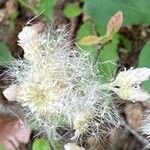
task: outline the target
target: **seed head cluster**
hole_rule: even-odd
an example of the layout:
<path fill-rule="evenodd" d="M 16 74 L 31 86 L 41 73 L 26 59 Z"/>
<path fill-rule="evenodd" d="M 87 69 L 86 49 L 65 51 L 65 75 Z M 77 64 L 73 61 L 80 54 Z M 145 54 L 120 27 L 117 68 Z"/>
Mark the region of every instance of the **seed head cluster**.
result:
<path fill-rule="evenodd" d="M 42 132 L 46 132 L 48 137 L 56 136 L 57 135 L 56 131 L 58 127 L 64 127 L 68 126 L 75 130 L 74 136 L 70 139 L 75 139 L 79 137 L 86 132 L 90 132 L 93 134 L 102 131 L 101 126 L 105 124 L 105 122 L 110 125 L 108 128 L 117 124 L 118 120 L 118 116 L 117 112 L 113 107 L 110 95 L 105 93 L 101 90 L 100 73 L 96 65 L 94 67 L 92 62 L 90 56 L 81 54 L 77 49 L 70 49 L 70 44 L 67 39 L 67 34 L 63 30 L 59 30 L 54 31 L 48 30 L 42 34 L 38 33 L 33 27 L 28 26 L 23 28 L 22 32 L 19 35 L 19 45 L 23 48 L 25 53 L 23 60 L 15 60 L 10 68 L 9 73 L 14 80 L 13 84 L 9 87 L 12 89 L 11 87 L 16 87 L 17 91 L 13 91 L 15 96 L 15 100 L 19 102 L 26 110 L 26 115 L 27 119 L 33 120 L 32 124 L 35 123 L 38 127 L 42 128 Z"/>

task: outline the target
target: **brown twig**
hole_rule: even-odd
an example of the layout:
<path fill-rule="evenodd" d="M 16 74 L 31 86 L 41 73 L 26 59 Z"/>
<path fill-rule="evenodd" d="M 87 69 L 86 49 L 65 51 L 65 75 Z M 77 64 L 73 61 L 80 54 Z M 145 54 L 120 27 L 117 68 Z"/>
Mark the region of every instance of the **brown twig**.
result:
<path fill-rule="evenodd" d="M 129 132 L 130 130 L 130 133 L 134 135 L 139 141 L 146 145 L 150 144 L 149 143 L 149 140 L 148 140 L 140 134 L 129 125 L 128 125 L 122 118 L 120 122 L 121 126 L 125 127 Z"/>
<path fill-rule="evenodd" d="M 71 46 L 72 48 L 75 44 L 76 35 L 82 21 L 82 14 L 76 17 L 71 18 L 70 21 L 70 29 L 71 29 L 69 34 L 70 34 L 69 38 L 70 44 L 71 42 Z M 78 6 L 79 5 L 81 4 L 80 0 L 79 0 L 75 2 Z"/>

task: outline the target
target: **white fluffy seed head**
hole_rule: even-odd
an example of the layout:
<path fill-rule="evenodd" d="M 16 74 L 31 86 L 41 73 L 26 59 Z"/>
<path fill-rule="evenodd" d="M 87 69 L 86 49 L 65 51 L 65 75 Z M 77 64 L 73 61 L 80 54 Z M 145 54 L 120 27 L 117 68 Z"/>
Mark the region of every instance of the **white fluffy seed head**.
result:
<path fill-rule="evenodd" d="M 105 94 L 101 91 L 99 77 L 99 72 L 97 68 L 90 61 L 89 56 L 82 55 L 81 53 L 76 50 L 70 49 L 66 34 L 63 30 L 51 31 L 41 37 L 34 29 L 32 32 L 32 27 L 25 27 L 22 32 L 24 32 L 19 34 L 19 45 L 24 49 L 25 55 L 25 60 L 16 60 L 12 65 L 9 71 L 10 75 L 14 78 L 14 83 L 20 86 L 18 92 L 17 90 L 16 100 L 23 106 L 28 108 L 29 112 L 26 117 L 31 117 L 37 125 L 45 129 L 49 137 L 56 134 L 56 128 L 61 127 L 65 124 L 68 124 L 75 129 L 75 137 L 79 136 L 85 132 L 89 126 L 95 126 L 95 124 L 101 124 L 101 121 L 104 120 L 108 122 L 113 114 L 111 111 L 107 111 L 111 108 L 110 99 L 105 100 Z M 103 118 L 108 115 L 108 120 Z M 31 34 L 28 38 L 25 36 Z M 99 121 L 95 121 L 97 117 Z M 110 123 L 111 124 L 115 124 L 114 122 Z"/>
<path fill-rule="evenodd" d="M 94 116 L 93 112 L 90 111 L 92 110 L 84 111 L 80 111 L 82 110 L 78 111 L 74 114 L 73 123 L 73 128 L 75 129 L 75 133 L 73 137 L 71 138 L 72 140 L 77 139 L 84 133 L 88 130 L 88 128 L 92 123 Z"/>
<path fill-rule="evenodd" d="M 99 88 L 95 86 L 95 89 L 93 86 L 93 91 L 89 93 L 92 95 L 90 95 L 86 94 L 91 98 L 87 99 L 86 98 L 82 100 L 77 102 L 73 100 L 71 101 L 71 105 L 70 110 L 69 108 L 67 109 L 71 112 L 66 112 L 66 116 L 69 114 L 68 118 L 72 118 L 73 122 L 73 124 L 72 125 L 75 131 L 75 133 L 71 140 L 78 140 L 86 133 L 87 133 L 92 136 L 94 136 L 99 139 L 102 139 L 99 137 L 101 133 L 102 134 L 107 132 L 107 136 L 109 132 L 110 133 L 115 126 L 119 125 L 119 116 L 118 112 L 115 108 L 112 102 L 110 94 L 102 93 L 102 91 L 98 90 Z"/>

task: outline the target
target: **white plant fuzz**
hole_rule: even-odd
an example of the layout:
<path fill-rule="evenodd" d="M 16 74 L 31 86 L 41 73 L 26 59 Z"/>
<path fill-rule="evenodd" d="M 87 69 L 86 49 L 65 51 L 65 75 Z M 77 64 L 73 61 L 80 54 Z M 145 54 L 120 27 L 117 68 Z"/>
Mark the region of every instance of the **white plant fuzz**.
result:
<path fill-rule="evenodd" d="M 73 120 L 73 128 L 75 129 L 75 133 L 73 137 L 70 139 L 73 140 L 78 139 L 80 136 L 81 135 L 87 131 L 88 131 L 88 128 L 91 124 L 91 127 L 94 121 L 94 117 L 96 117 L 96 112 L 93 111 L 95 111 L 94 109 L 96 108 L 93 108 L 93 104 L 91 104 L 91 107 L 89 104 L 89 108 L 87 104 L 82 104 L 82 107 L 81 105 L 79 106 L 75 106 L 74 109 L 72 109 L 72 112 L 70 112 L 72 116 Z M 75 109 L 76 109 L 78 110 L 73 110 Z"/>
<path fill-rule="evenodd" d="M 144 91 L 140 86 L 140 85 L 142 82 L 143 81 L 148 80 L 150 76 L 150 69 L 148 68 L 139 68 L 135 69 L 131 68 L 128 70 L 126 70 L 119 72 L 115 80 L 112 82 L 105 85 L 104 84 L 104 88 L 106 88 L 108 90 L 114 91 L 115 93 L 119 95 L 120 98 L 134 102 L 137 101 L 144 101 L 149 99 L 150 98 L 150 94 Z"/>
<path fill-rule="evenodd" d="M 74 143 L 68 143 L 64 145 L 64 149 L 67 150 L 86 150 L 82 147 L 81 147 Z"/>
<path fill-rule="evenodd" d="M 101 93 L 99 93 L 95 94 L 94 92 L 98 92 L 93 89 L 93 100 L 91 101 L 90 99 L 88 100 L 81 101 L 76 104 L 72 104 L 73 108 L 70 108 L 70 111 L 71 117 L 73 120 L 73 128 L 75 129 L 75 133 L 71 140 L 80 139 L 84 133 L 87 133 L 100 139 L 99 134 L 103 134 L 105 132 L 110 133 L 113 127 L 117 126 L 118 123 L 119 125 L 119 116 L 117 111 L 113 106 L 110 95 L 108 95 L 106 96 Z M 107 122 L 107 127 L 106 125 Z"/>
<path fill-rule="evenodd" d="M 20 45 L 24 50 L 24 54 L 25 52 L 24 56 L 25 58 L 30 60 L 34 59 L 34 56 L 33 55 L 37 54 L 35 53 L 40 53 L 42 50 L 41 45 L 42 47 L 41 43 L 45 41 L 44 40 L 42 36 L 38 33 L 34 27 L 30 26 L 27 26 L 23 28 L 22 32 L 20 32 L 18 36 L 19 40 L 18 41 L 18 45 Z"/>
<path fill-rule="evenodd" d="M 14 91 L 16 95 L 12 98 L 17 100 L 22 106 L 26 108 L 28 118 L 30 117 L 34 120 L 36 125 L 47 131 L 47 136 L 51 138 L 51 137 L 56 135 L 56 129 L 65 125 L 70 125 L 70 127 L 75 129 L 75 135 L 71 138 L 73 139 L 77 138 L 84 133 L 89 131 L 95 134 L 103 130 L 101 127 L 106 123 L 110 127 L 116 125 L 118 121 L 118 115 L 114 108 L 109 95 L 101 90 L 101 85 L 99 81 L 99 72 L 95 65 L 93 67 L 93 63 L 89 61 L 89 56 L 82 55 L 76 50 L 71 50 L 67 41 L 67 34 L 64 33 L 63 30 L 51 31 L 44 35 L 40 35 L 36 30 L 31 27 L 25 27 L 19 35 L 19 45 L 24 49 L 25 55 L 25 60 L 16 60 L 10 69 L 9 73 L 14 79 L 14 84 L 10 86 L 11 90 L 16 84 L 17 86 L 17 92 Z M 4 92 L 6 98 L 11 99 L 8 92 L 7 88 Z"/>

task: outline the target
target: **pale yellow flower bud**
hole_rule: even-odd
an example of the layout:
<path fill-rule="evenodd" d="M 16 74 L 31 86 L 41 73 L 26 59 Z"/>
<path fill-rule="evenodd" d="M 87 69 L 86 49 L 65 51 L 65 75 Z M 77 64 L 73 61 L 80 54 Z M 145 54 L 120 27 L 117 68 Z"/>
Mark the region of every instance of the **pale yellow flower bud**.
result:
<path fill-rule="evenodd" d="M 125 70 L 121 72 L 119 72 L 115 80 L 112 82 L 105 85 L 104 86 L 105 89 L 113 91 L 120 96 L 120 98 L 131 101 L 135 102 L 136 101 L 142 101 L 146 100 L 150 98 L 150 94 L 144 91 L 140 86 L 141 82 L 148 79 L 150 75 L 150 69 L 148 68 L 139 68 L 135 69 L 131 68 L 129 70 Z"/>

